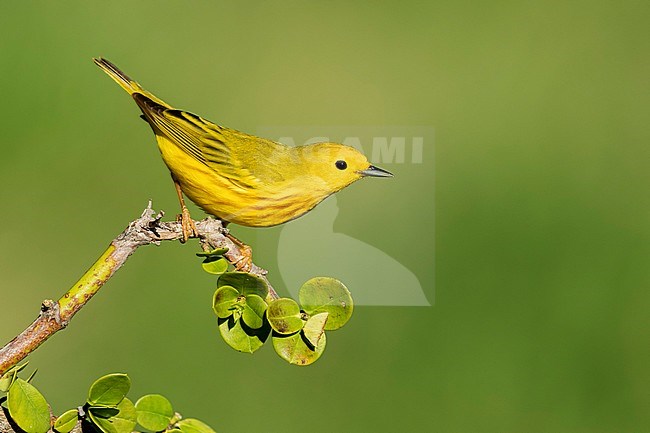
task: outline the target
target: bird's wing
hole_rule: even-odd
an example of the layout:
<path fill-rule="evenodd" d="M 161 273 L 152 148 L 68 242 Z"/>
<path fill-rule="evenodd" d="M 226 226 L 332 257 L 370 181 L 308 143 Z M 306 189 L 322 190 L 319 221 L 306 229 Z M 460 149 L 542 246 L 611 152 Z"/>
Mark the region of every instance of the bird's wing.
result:
<path fill-rule="evenodd" d="M 133 97 L 142 110 L 146 119 L 154 129 L 159 131 L 176 144 L 189 155 L 212 169 L 220 175 L 226 177 L 236 186 L 247 188 L 255 187 L 261 183 L 282 180 L 282 173 L 278 169 L 282 164 L 272 163 L 274 156 L 281 158 L 284 150 L 282 145 L 220 126 L 186 111 L 164 107 L 144 95 L 135 93 Z"/>

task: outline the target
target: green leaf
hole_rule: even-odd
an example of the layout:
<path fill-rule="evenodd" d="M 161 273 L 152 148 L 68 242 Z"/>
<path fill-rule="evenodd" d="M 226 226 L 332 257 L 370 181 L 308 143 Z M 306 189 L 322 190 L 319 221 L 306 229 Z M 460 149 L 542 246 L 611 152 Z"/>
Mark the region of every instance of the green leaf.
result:
<path fill-rule="evenodd" d="M 335 330 L 340 328 L 348 321 L 352 314 L 353 310 L 353 301 L 350 293 L 343 283 L 333 278 L 327 277 L 315 277 L 304 283 L 299 292 L 299 298 L 302 308 L 311 316 L 324 312 L 330 313 L 324 330 Z"/>
<path fill-rule="evenodd" d="M 311 364 L 320 358 L 326 346 L 326 336 L 324 332 L 317 346 L 314 351 L 302 332 L 287 336 L 274 333 L 272 338 L 273 346 L 277 354 L 288 362 L 295 365 L 303 366 Z"/>
<path fill-rule="evenodd" d="M 128 398 L 124 398 L 118 405 L 119 413 L 115 416 L 110 419 L 113 420 L 113 424 L 116 428 L 118 433 L 132 433 L 137 421 L 137 414 L 136 409 L 133 403 Z"/>
<path fill-rule="evenodd" d="M 56 420 L 54 426 L 54 430 L 60 433 L 68 433 L 75 427 L 79 420 L 78 413 L 78 409 L 70 409 L 59 416 Z"/>
<path fill-rule="evenodd" d="M 9 371 L 5 373 L 1 378 L 0 376 L 0 392 L 7 392 L 13 383 L 17 376 L 17 372 L 10 370 Z"/>
<path fill-rule="evenodd" d="M 219 257 L 208 257 L 202 262 L 202 266 L 205 271 L 211 274 L 220 275 L 227 271 L 229 263 L 225 258 Z"/>
<path fill-rule="evenodd" d="M 234 306 L 238 303 L 240 294 L 238 290 L 230 286 L 222 286 L 216 290 L 213 299 L 213 309 L 218 318 L 226 318 L 232 315 L 234 311 Z"/>
<path fill-rule="evenodd" d="M 17 374 L 25 368 L 26 368 L 29 363 L 29 360 L 23 364 L 16 366 L 10 369 L 1 376 L 0 377 L 0 392 L 7 392 L 17 377 Z"/>
<path fill-rule="evenodd" d="M 103 418 L 109 418 L 114 416 L 119 413 L 119 409 L 116 407 L 93 406 L 88 407 L 88 411 L 94 415 Z"/>
<path fill-rule="evenodd" d="M 117 433 L 117 431 L 110 420 L 105 418 L 99 417 L 91 412 L 87 412 L 88 419 L 100 432 L 107 433 Z"/>
<path fill-rule="evenodd" d="M 156 432 L 165 430 L 170 423 L 174 413 L 171 403 L 163 395 L 151 394 L 142 397 L 136 402 L 135 406 L 137 413 L 137 422 L 146 429 Z"/>
<path fill-rule="evenodd" d="M 246 303 L 242 315 L 242 319 L 246 325 L 247 325 L 251 328 L 256 329 L 261 328 L 264 323 L 264 314 L 267 308 L 267 305 L 263 298 L 257 295 L 251 294 L 246 297 Z"/>
<path fill-rule="evenodd" d="M 165 433 L 181 433 L 183 432 L 179 429 L 175 428 L 167 430 L 166 429 Z"/>
<path fill-rule="evenodd" d="M 133 430 L 136 424 L 137 415 L 135 407 L 131 401 L 127 398 L 123 398 L 121 402 L 117 405 L 118 411 L 116 415 L 106 418 L 99 416 L 93 411 L 89 410 L 88 413 L 91 421 L 104 433 L 132 433 Z"/>
<path fill-rule="evenodd" d="M 304 324 L 302 319 L 299 305 L 292 299 L 287 298 L 280 298 L 270 303 L 267 312 L 267 318 L 273 330 L 281 334 L 292 334 L 301 330 Z"/>
<path fill-rule="evenodd" d="M 11 418 L 21 429 L 28 433 L 46 433 L 50 428 L 50 416 L 48 404 L 42 394 L 32 385 L 18 377 L 13 383 L 8 391 L 7 400 L 7 404 Z"/>
<path fill-rule="evenodd" d="M 195 254 L 199 257 L 219 257 L 226 253 L 229 249 L 226 247 L 222 248 L 218 248 L 209 252 L 201 252 Z"/>
<path fill-rule="evenodd" d="M 222 337 L 227 344 L 234 349 L 241 352 L 252 353 L 259 349 L 267 339 L 270 332 L 270 326 L 263 326 L 258 329 L 252 329 L 240 320 L 235 320 L 232 316 L 226 319 L 218 319 L 218 325 Z"/>
<path fill-rule="evenodd" d="M 305 337 L 311 346 L 311 350 L 318 348 L 320 343 L 323 339 L 325 333 L 324 333 L 329 314 L 327 312 L 323 312 L 315 315 L 309 318 L 305 324 L 302 330 Z"/>
<path fill-rule="evenodd" d="M 178 425 L 182 433 L 216 433 L 211 427 L 204 423 L 196 419 L 188 418 L 190 419 L 184 419 L 178 422 Z"/>
<path fill-rule="evenodd" d="M 125 374 L 117 373 L 113 373 L 102 377 L 95 381 L 90 388 L 87 402 L 91 405 L 108 406 L 114 406 L 118 405 L 129 391 L 131 384 L 129 377 Z"/>
<path fill-rule="evenodd" d="M 266 299 L 268 292 L 268 287 L 265 281 L 254 275 L 243 272 L 227 272 L 222 274 L 217 283 L 217 287 L 228 286 L 234 287 L 241 293 L 245 295 L 254 294 Z"/>

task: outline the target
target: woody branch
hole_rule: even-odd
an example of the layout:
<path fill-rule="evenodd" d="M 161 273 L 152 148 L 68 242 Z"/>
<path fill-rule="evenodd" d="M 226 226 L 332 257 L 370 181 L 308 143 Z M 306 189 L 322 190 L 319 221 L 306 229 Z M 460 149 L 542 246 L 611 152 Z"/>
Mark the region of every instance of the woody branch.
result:
<path fill-rule="evenodd" d="M 150 203 L 139 218 L 131 222 L 119 236 L 113 240 L 107 249 L 83 276 L 58 301 L 48 300 L 43 301 L 38 318 L 16 337 L 0 349 L 0 375 L 18 363 L 55 333 L 65 328 L 73 317 L 98 291 L 140 246 L 152 244 L 158 245 L 163 241 L 179 240 L 183 238 L 181 223 L 161 221 L 162 213 L 156 214 Z M 227 236 L 227 231 L 220 220 L 209 218 L 195 222 L 202 248 L 206 251 L 225 247 L 229 249 L 223 256 L 232 264 L 240 262 L 245 254 L 240 246 Z M 253 264 L 248 272 L 265 280 L 269 287 L 269 297 L 278 298 L 277 294 L 266 278 L 266 270 Z"/>

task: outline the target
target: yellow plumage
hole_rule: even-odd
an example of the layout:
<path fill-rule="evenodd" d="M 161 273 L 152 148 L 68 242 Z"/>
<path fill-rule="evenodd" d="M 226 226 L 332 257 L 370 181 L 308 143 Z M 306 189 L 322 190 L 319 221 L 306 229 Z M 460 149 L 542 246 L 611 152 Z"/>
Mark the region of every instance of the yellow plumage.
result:
<path fill-rule="evenodd" d="M 361 153 L 351 147 L 335 143 L 320 143 L 307 146 L 291 147 L 220 126 L 191 113 L 173 108 L 144 89 L 107 60 L 98 57 L 94 62 L 131 95 L 143 113 L 143 117 L 153 128 L 163 160 L 183 193 L 206 212 L 228 222 L 255 227 L 273 226 L 297 218 L 310 210 L 325 198 L 365 176 L 392 176 L 387 172 L 371 165 Z"/>

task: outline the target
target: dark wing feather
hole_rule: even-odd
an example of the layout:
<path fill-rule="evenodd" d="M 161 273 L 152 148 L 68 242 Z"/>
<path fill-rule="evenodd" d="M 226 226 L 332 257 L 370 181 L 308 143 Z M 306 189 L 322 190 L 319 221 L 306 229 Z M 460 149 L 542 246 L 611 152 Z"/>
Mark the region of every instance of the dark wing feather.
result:
<path fill-rule="evenodd" d="M 170 109 L 159 104 L 144 95 L 135 93 L 133 97 L 156 133 L 161 133 L 175 143 L 189 155 L 209 167 L 222 176 L 226 177 L 235 185 L 241 187 L 255 187 L 260 181 L 279 180 L 283 177 L 272 165 L 263 163 L 259 158 L 263 158 L 268 154 L 283 154 L 283 146 L 277 143 L 251 136 L 219 126 L 196 115 L 182 110 Z"/>

